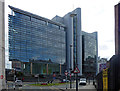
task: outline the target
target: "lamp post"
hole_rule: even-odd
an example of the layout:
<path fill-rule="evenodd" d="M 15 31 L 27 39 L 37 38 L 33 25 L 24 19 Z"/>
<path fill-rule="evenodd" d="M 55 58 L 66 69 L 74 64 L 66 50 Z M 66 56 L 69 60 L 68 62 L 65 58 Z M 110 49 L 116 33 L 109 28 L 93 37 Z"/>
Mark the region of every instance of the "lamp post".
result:
<path fill-rule="evenodd" d="M 16 69 L 14 69 L 14 82 L 13 89 L 15 90 L 16 87 L 15 87 L 16 75 Z"/>
<path fill-rule="evenodd" d="M 72 87 L 71 75 L 72 67 L 71 69 L 72 65 L 71 63 L 72 59 L 71 61 L 72 54 L 71 56 L 72 52 L 71 54 L 72 50 L 72 43 L 70 46 L 70 90 Z"/>
<path fill-rule="evenodd" d="M 74 14 L 69 15 L 72 17 L 72 27 L 73 31 L 72 29 L 73 33 L 73 45 L 74 49 L 72 49 L 76 52 L 74 53 L 73 54 L 77 57 L 77 16 L 75 19 L 76 19 L 74 23 L 74 21 L 74 17 L 78 15 L 76 14 L 72 13 Z M 76 91 L 78 91 L 78 75 L 76 73 Z M 75 61 L 76 59 L 75 63 L 76 62 L 75 64 L 77 68 L 78 65 L 77 58 L 74 58 Z M 74 24 L 76 25 L 76 28 L 74 30 Z"/>
<path fill-rule="evenodd" d="M 61 70 L 62 60 L 61 58 L 60 69 L 60 76 L 61 74 Z"/>

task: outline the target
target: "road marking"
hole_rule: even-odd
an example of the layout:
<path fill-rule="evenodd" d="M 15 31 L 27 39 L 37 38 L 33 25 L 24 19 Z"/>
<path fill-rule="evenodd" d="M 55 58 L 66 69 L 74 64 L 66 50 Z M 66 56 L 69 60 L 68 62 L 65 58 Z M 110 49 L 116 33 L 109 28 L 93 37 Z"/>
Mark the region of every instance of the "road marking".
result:
<path fill-rule="evenodd" d="M 39 88 L 42 89 L 42 87 Z"/>
<path fill-rule="evenodd" d="M 24 84 L 26 85 L 22 85 L 24 86 L 28 86 L 28 84 Z"/>
<path fill-rule="evenodd" d="M 50 85 L 50 89 L 55 89 L 53 90 L 62 91 L 60 89 L 53 86 L 51 87 Z"/>

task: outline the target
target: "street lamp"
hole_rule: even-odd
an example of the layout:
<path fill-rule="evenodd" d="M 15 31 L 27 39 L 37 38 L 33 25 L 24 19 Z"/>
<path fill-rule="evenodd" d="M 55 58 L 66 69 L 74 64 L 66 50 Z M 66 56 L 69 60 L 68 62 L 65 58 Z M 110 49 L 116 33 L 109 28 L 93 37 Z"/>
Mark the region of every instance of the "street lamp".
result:
<path fill-rule="evenodd" d="M 71 61 L 72 54 L 71 56 L 72 52 L 71 54 L 72 50 L 72 43 L 70 46 L 70 90 L 72 87 L 71 75 L 72 67 L 71 69 L 72 65 L 71 63 L 72 59 Z"/>
<path fill-rule="evenodd" d="M 77 15 L 78 14 L 72 14 L 69 16 L 73 17 Z"/>
<path fill-rule="evenodd" d="M 75 34 L 76 31 L 76 34 L 77 34 L 77 16 L 76 18 L 75 16 L 76 16 L 78 15 L 74 13 L 69 16 L 72 17 L 72 25 L 73 23 L 72 28 L 73 30 L 71 31 L 74 31 L 74 33 L 72 33 Z M 73 43 L 74 45 L 72 46 L 76 47 L 76 48 L 73 49 L 76 51 L 76 53 L 73 55 L 76 55 L 77 58 L 77 39 L 77 35 L 75 35 L 73 35 L 74 37 L 74 39 L 72 40 L 76 43 L 75 44 Z M 76 76 L 76 91 L 78 91 L 78 82 L 77 73 Z M 76 23 L 76 29 L 74 29 L 74 25 L 75 22 L 75 25 Z M 75 64 L 77 68 L 77 59 L 76 60 L 76 64 Z M 74 22 L 74 18 L 74 16 L 76 21 Z M 75 39 L 75 42 L 74 40 Z M 71 83 L 71 82 L 70 81 L 70 83 Z"/>

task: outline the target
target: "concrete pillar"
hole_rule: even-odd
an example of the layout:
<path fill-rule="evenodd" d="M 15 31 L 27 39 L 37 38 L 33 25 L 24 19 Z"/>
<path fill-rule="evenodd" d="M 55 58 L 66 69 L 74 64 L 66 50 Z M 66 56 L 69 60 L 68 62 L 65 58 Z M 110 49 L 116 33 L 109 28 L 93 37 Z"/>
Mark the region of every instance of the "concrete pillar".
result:
<path fill-rule="evenodd" d="M 69 46 L 70 54 L 70 69 L 68 70 L 72 69 L 70 70 L 74 70 L 73 60 L 74 61 L 73 59 L 74 57 L 73 58 L 74 54 L 73 50 L 74 44 L 73 45 L 74 41 L 73 39 L 75 38 L 73 38 L 74 36 L 73 32 L 74 34 L 73 30 L 74 32 L 73 28 L 74 30 L 73 25 L 74 25 L 73 21 L 73 17 L 75 16 L 71 16 L 71 36 L 72 34 L 71 38 L 72 36 L 71 43 Z M 73 47 L 70 47 L 71 46 Z"/>
<path fill-rule="evenodd" d="M 6 88 L 5 77 L 5 22 L 4 19 L 5 21 L 4 16 L 5 16 L 4 13 L 4 0 L 0 0 L 0 90 L 1 90 Z"/>
<path fill-rule="evenodd" d="M 48 63 L 46 66 L 46 71 L 48 76 Z"/>
<path fill-rule="evenodd" d="M 61 74 L 61 63 L 60 65 L 60 76 Z"/>
<path fill-rule="evenodd" d="M 30 65 L 30 71 L 32 75 L 32 61 Z"/>

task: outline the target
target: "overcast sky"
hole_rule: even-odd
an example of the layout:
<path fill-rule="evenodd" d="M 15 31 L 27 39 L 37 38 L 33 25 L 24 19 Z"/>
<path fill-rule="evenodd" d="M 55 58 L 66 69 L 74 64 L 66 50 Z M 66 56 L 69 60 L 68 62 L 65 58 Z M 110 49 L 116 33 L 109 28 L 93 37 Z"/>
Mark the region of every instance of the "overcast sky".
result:
<path fill-rule="evenodd" d="M 115 51 L 114 34 L 114 29 L 115 31 L 114 24 L 114 7 L 117 3 L 118 5 L 119 0 L 6 0 L 6 15 L 8 12 L 10 13 L 7 8 L 7 5 L 10 5 L 21 9 L 38 15 L 46 18 L 51 19 L 55 16 L 58 15 L 62 17 L 63 16 L 67 13 L 70 12 L 76 8 L 79 7 L 81 8 L 81 16 L 82 22 L 81 20 L 82 30 L 90 33 L 93 32 L 97 31 L 98 33 L 98 56 L 106 58 L 108 58 L 108 59 L 114 55 Z"/>

